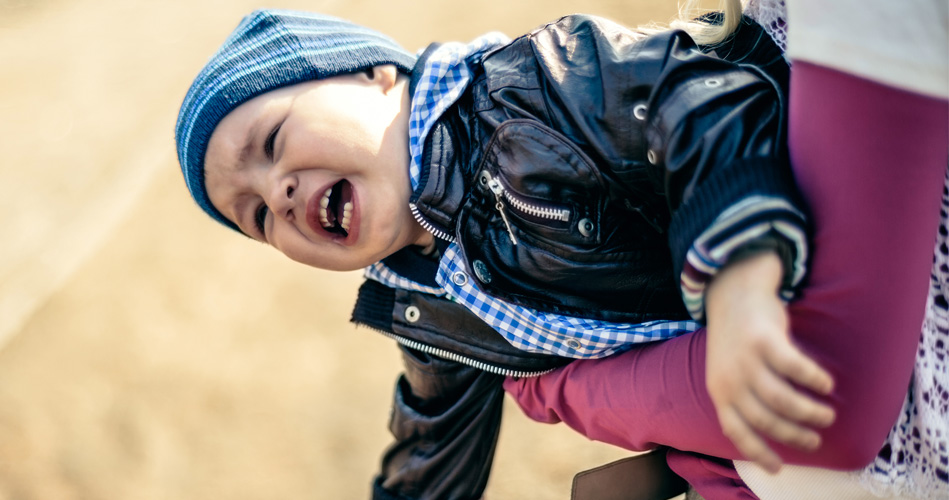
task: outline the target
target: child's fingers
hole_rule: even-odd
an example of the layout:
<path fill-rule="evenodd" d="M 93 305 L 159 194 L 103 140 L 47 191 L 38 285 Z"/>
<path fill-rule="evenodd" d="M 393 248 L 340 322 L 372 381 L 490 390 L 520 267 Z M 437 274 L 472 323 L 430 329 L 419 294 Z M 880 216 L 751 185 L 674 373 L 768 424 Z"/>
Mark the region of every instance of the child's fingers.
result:
<path fill-rule="evenodd" d="M 745 459 L 756 463 L 770 472 L 774 473 L 778 471 L 782 464 L 782 460 L 759 435 L 742 415 L 740 411 L 732 406 L 726 406 L 719 409 L 718 414 L 721 427 L 725 436 L 729 438 Z"/>
<path fill-rule="evenodd" d="M 778 374 L 782 375 L 794 382 L 819 394 L 829 394 L 833 389 L 833 379 L 829 372 L 804 353 L 794 344 L 789 341 L 780 345 L 771 344 L 767 354 L 768 362 Z"/>
<path fill-rule="evenodd" d="M 833 423 L 835 417 L 835 413 L 832 407 L 814 399 L 809 395 L 791 384 L 781 374 L 768 371 L 755 378 L 752 384 L 754 392 L 763 404 L 782 417 L 801 424 L 817 427 L 826 427 Z"/>
<path fill-rule="evenodd" d="M 776 412 L 759 398 L 757 394 L 748 392 L 738 403 L 738 409 L 744 420 L 757 432 L 772 440 L 807 451 L 815 451 L 820 445 L 821 438 L 818 433 L 787 418 Z"/>

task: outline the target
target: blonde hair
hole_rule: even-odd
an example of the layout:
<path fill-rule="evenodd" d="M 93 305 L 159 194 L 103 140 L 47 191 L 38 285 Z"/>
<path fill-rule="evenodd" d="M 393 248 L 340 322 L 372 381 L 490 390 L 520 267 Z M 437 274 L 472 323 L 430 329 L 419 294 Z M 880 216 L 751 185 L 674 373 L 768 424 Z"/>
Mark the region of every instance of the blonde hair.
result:
<path fill-rule="evenodd" d="M 733 33 L 740 23 L 743 9 L 742 0 L 718 0 L 716 8 L 701 7 L 699 3 L 708 5 L 709 1 L 691 0 L 683 0 L 679 2 L 678 15 L 668 25 L 654 24 L 639 27 L 639 31 L 646 33 L 653 33 L 670 29 L 680 29 L 686 32 L 700 45 L 715 45 L 722 42 Z M 700 20 L 704 15 L 711 12 L 718 12 L 722 14 L 720 23 Z"/>

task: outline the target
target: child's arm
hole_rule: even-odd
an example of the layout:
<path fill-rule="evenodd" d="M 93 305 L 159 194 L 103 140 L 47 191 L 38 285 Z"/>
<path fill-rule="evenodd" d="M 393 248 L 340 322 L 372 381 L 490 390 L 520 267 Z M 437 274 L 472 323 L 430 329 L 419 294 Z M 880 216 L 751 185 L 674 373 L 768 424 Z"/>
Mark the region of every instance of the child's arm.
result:
<path fill-rule="evenodd" d="M 672 57 L 652 99 L 656 109 L 650 120 L 650 147 L 662 151 L 663 187 L 673 216 L 669 234 L 674 263 L 686 305 L 695 318 L 708 324 L 708 389 L 723 431 L 745 457 L 774 470 L 781 461 L 764 441 L 766 437 L 806 451 L 819 447 L 819 436 L 811 427 L 827 427 L 834 417 L 830 407 L 809 397 L 802 388 L 826 394 L 832 385 L 831 376 L 792 343 L 785 304 L 804 279 L 808 253 L 808 223 L 803 203 L 793 181 L 784 143 L 786 112 L 782 87 L 759 70 L 706 62 L 697 57 Z"/>
<path fill-rule="evenodd" d="M 656 189 L 664 194 L 671 217 L 668 229 L 668 237 L 674 270 L 673 276 L 679 283 L 685 304 L 694 319 L 705 320 L 705 291 L 714 276 L 737 252 L 767 244 L 781 255 L 784 266 L 780 290 L 785 299 L 790 298 L 805 278 L 810 227 L 807 212 L 790 169 L 786 146 L 786 98 L 779 83 L 755 67 L 740 66 L 690 50 L 692 41 L 683 35 L 670 43 L 670 52 L 661 77 L 656 83 L 650 101 L 646 132 Z"/>
<path fill-rule="evenodd" d="M 783 272 L 781 259 L 774 252 L 762 251 L 732 261 L 723 268 L 711 282 L 706 295 L 706 312 L 708 317 L 706 384 L 724 434 L 729 437 L 745 458 L 776 472 L 782 461 L 762 436 L 805 450 L 816 450 L 820 445 L 820 434 L 806 426 L 827 427 L 833 421 L 834 412 L 831 407 L 808 396 L 792 384 L 826 395 L 833 389 L 832 377 L 792 342 L 786 305 L 778 296 Z"/>

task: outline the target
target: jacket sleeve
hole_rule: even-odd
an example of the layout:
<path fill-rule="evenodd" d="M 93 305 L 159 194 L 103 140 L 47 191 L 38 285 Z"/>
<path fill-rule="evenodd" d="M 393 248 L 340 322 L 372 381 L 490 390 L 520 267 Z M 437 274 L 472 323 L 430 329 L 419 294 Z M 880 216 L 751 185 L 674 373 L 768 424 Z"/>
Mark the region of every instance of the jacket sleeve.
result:
<path fill-rule="evenodd" d="M 652 166 L 654 179 L 664 192 L 671 215 L 668 237 L 676 276 L 687 308 L 695 319 L 704 320 L 704 287 L 720 268 L 738 255 L 761 250 L 775 250 L 785 262 L 784 299 L 791 299 L 805 277 L 808 252 L 808 219 L 789 166 L 786 144 L 786 102 L 780 84 L 755 66 L 737 64 L 701 53 L 685 33 L 673 33 L 649 43 L 666 43 L 667 60 L 650 98 L 646 120 L 647 160 Z"/>
<path fill-rule="evenodd" d="M 486 485 L 493 459 L 500 426 L 503 398 L 502 377 L 461 364 L 432 356 L 422 352 L 402 347 L 405 371 L 397 383 L 389 428 L 395 440 L 383 457 L 382 468 L 373 485 L 373 498 L 377 500 L 480 499 Z"/>

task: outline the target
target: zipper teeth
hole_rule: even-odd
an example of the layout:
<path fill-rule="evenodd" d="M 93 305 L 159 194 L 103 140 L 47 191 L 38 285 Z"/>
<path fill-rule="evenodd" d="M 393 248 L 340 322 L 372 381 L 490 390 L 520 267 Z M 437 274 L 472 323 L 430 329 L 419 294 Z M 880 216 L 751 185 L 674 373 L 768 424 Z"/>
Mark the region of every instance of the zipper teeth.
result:
<path fill-rule="evenodd" d="M 415 219 L 423 228 L 438 238 L 450 242 L 454 242 L 454 237 L 441 229 L 437 228 L 426 219 L 424 217 L 420 212 L 416 204 L 410 202 L 410 208 Z"/>
<path fill-rule="evenodd" d="M 521 371 L 502 368 L 442 349 L 438 348 L 409 339 L 396 334 L 360 323 L 357 324 L 362 327 L 375 331 L 409 348 L 470 366 L 483 371 L 494 374 L 507 377 L 517 377 L 521 378 L 541 376 L 554 370 L 555 368 L 537 371 Z"/>
<path fill-rule="evenodd" d="M 533 216 L 542 218 L 558 220 L 566 222 L 569 221 L 569 210 L 544 207 L 529 204 L 511 194 L 507 189 L 504 189 L 502 184 L 502 191 L 505 198 L 518 210 Z"/>

